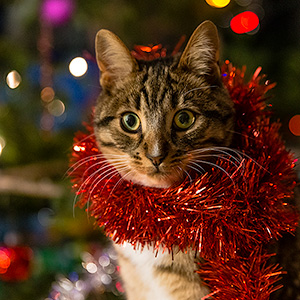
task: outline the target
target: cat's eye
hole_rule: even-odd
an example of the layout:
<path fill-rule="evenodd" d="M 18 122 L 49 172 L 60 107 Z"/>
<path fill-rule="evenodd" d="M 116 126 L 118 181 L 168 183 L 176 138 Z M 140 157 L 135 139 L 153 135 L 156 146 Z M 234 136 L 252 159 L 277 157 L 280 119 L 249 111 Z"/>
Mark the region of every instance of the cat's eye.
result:
<path fill-rule="evenodd" d="M 181 110 L 175 114 L 173 121 L 174 128 L 180 131 L 183 131 L 188 129 L 193 125 L 195 121 L 195 117 L 194 113 L 188 110 Z"/>
<path fill-rule="evenodd" d="M 124 130 L 131 133 L 136 133 L 140 127 L 141 126 L 141 122 L 139 118 L 136 114 L 131 112 L 126 112 L 128 113 L 123 114 L 121 118 L 121 125 Z"/>

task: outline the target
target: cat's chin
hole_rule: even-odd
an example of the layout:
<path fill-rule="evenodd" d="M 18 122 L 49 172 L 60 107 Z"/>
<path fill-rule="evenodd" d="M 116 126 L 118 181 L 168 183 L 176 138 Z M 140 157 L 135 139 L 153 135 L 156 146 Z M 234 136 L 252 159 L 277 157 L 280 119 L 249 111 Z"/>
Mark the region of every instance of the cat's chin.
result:
<path fill-rule="evenodd" d="M 139 173 L 133 173 L 135 174 L 130 174 L 131 176 L 126 177 L 126 180 L 129 180 L 136 184 L 156 188 L 168 188 L 181 182 L 183 178 L 176 177 L 171 175 L 167 175 L 161 174 L 150 175 Z"/>

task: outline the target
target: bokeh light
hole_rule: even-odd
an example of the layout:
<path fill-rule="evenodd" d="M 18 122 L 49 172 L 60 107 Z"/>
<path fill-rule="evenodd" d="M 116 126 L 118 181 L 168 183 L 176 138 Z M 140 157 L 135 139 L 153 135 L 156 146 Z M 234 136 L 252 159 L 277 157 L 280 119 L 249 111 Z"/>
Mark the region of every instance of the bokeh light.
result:
<path fill-rule="evenodd" d="M 0 155 L 1 155 L 4 148 L 6 144 L 5 140 L 3 140 L 5 139 L 0 136 Z"/>
<path fill-rule="evenodd" d="M 231 30 L 238 34 L 241 34 L 250 32 L 256 29 L 259 25 L 259 19 L 257 15 L 254 12 L 250 11 L 245 11 L 233 17 L 230 23 Z"/>
<path fill-rule="evenodd" d="M 230 3 L 231 0 L 206 0 L 207 3 L 211 6 L 218 8 L 222 8 L 226 6 Z"/>
<path fill-rule="evenodd" d="M 65 107 L 64 103 L 60 100 L 58 99 L 56 99 L 47 105 L 48 112 L 52 115 L 56 117 L 62 116 L 65 111 Z"/>
<path fill-rule="evenodd" d="M 44 0 L 44 1 L 41 7 L 41 19 L 48 24 L 52 25 L 53 26 L 58 26 L 63 24 L 70 20 L 74 11 L 75 6 L 73 0 Z"/>
<path fill-rule="evenodd" d="M 76 77 L 80 77 L 84 75 L 87 71 L 88 67 L 88 65 L 85 59 L 81 57 L 76 57 L 70 62 L 69 66 L 69 70 L 72 75 Z"/>
<path fill-rule="evenodd" d="M 16 70 L 12 70 L 14 71 L 9 72 L 7 76 L 6 77 L 6 82 L 9 88 L 13 89 L 17 88 L 20 84 L 22 80 L 21 76 Z"/>
<path fill-rule="evenodd" d="M 298 136 L 300 136 L 300 115 L 296 115 L 292 117 L 289 122 L 289 129 L 293 135 Z"/>
<path fill-rule="evenodd" d="M 42 89 L 41 93 L 41 97 L 42 101 L 46 102 L 47 103 L 51 102 L 54 98 L 55 97 L 55 93 L 52 87 L 46 87 Z"/>
<path fill-rule="evenodd" d="M 249 6 L 252 2 L 254 0 L 235 0 L 238 5 L 243 6 Z"/>
<path fill-rule="evenodd" d="M 47 131 L 49 131 L 53 129 L 54 123 L 54 116 L 49 114 L 46 114 L 45 112 L 41 118 L 40 122 L 40 126 L 42 130 Z"/>
<path fill-rule="evenodd" d="M 0 274 L 2 274 L 6 273 L 11 263 L 11 261 L 10 254 L 8 250 L 4 248 L 0 248 Z"/>
<path fill-rule="evenodd" d="M 92 274 L 96 273 L 98 269 L 97 265 L 95 263 L 91 262 L 87 263 L 85 267 L 88 272 Z"/>

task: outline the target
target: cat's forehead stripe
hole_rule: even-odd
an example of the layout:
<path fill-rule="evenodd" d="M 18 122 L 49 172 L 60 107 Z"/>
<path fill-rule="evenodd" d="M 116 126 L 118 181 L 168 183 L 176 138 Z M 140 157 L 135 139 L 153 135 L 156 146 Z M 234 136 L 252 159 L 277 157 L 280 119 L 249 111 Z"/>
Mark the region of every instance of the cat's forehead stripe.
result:
<path fill-rule="evenodd" d="M 172 100 L 171 93 L 172 95 L 172 87 L 170 83 L 170 79 L 169 68 L 166 66 L 160 67 L 162 66 L 151 66 L 147 71 L 143 79 L 141 91 L 141 97 L 148 109 L 155 110 L 162 106 L 164 104 L 168 108 L 175 106 L 172 102 L 164 103 L 166 99 Z"/>

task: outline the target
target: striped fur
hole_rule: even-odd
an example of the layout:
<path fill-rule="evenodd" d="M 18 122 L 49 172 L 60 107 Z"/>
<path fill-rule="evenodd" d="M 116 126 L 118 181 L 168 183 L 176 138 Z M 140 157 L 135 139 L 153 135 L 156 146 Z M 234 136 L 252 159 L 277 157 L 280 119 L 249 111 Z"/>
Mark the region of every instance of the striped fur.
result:
<path fill-rule="evenodd" d="M 165 188 L 180 182 L 192 171 L 202 172 L 209 166 L 210 154 L 214 147 L 225 147 L 230 144 L 234 120 L 233 104 L 222 82 L 218 64 L 219 54 L 219 43 L 216 27 L 208 21 L 201 24 L 194 32 L 182 54 L 167 58 L 162 58 L 152 61 L 136 61 L 118 37 L 106 30 L 100 30 L 96 38 L 96 47 L 97 59 L 101 74 L 102 91 L 97 102 L 95 114 L 95 131 L 97 142 L 102 153 L 124 178 L 143 185 Z M 172 300 L 198 300 L 209 291 L 195 277 L 196 267 L 194 253 L 177 253 L 172 259 L 170 254 L 160 254 L 158 258 L 149 250 L 138 251 L 131 250 L 121 251 L 120 260 L 124 282 L 128 299 L 149 300 L 157 299 Z M 139 127 L 133 131 L 124 128 L 124 117 L 127 113 L 133 114 L 139 119 L 134 119 Z M 180 122 L 185 122 L 190 114 L 193 116 L 191 126 L 183 129 L 178 127 L 175 122 L 176 115 L 189 111 L 178 118 Z M 108 173 L 102 176 L 115 176 L 114 172 Z"/>

